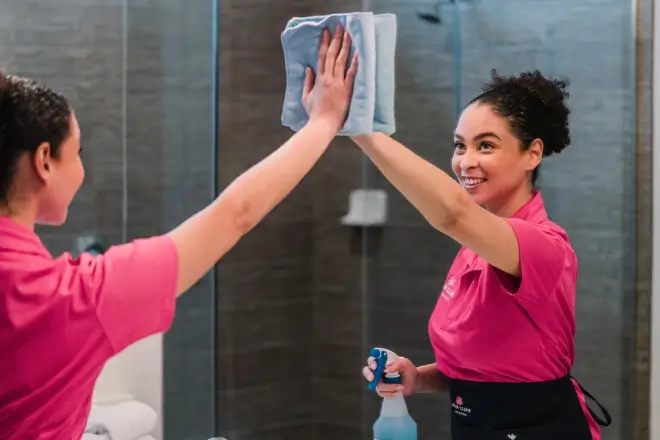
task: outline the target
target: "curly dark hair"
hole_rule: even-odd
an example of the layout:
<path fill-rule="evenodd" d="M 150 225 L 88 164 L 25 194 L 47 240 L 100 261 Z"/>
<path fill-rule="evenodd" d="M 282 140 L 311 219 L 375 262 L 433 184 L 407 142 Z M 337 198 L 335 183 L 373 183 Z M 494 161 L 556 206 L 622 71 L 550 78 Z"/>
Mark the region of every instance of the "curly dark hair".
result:
<path fill-rule="evenodd" d="M 18 160 L 24 154 L 34 155 L 39 145 L 43 143 L 49 143 L 51 156 L 57 159 L 62 142 L 69 136 L 70 127 L 71 109 L 65 97 L 31 79 L 9 75 L 0 72 L 0 205 L 5 205 L 9 203 L 9 199 Z"/>
<path fill-rule="evenodd" d="M 568 117 L 570 112 L 564 101 L 571 95 L 566 90 L 570 82 L 567 78 L 555 79 L 545 78 L 539 70 L 524 72 L 516 76 L 499 76 L 495 70 L 491 70 L 491 81 L 483 86 L 481 94 L 469 103 L 483 103 L 491 106 L 493 111 L 508 121 L 513 132 L 520 141 L 522 148 L 527 149 L 535 139 L 540 139 L 543 143 L 543 157 L 559 153 L 567 147 L 571 142 Z M 532 184 L 538 179 L 539 166 L 532 173 Z"/>

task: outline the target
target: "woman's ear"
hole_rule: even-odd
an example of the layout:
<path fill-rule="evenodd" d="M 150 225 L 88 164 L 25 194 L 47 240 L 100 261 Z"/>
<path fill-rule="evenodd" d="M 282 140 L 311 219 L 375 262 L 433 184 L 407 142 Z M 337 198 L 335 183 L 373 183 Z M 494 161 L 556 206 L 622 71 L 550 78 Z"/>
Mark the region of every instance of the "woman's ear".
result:
<path fill-rule="evenodd" d="M 542 140 L 537 138 L 531 143 L 527 151 L 528 157 L 529 155 L 528 171 L 531 171 L 538 167 L 542 159 L 543 155 L 544 146 Z"/>
<path fill-rule="evenodd" d="M 50 179 L 50 175 L 52 168 L 52 159 L 50 149 L 50 144 L 46 142 L 42 142 L 37 148 L 33 156 L 32 162 L 36 176 L 41 179 L 45 183 Z"/>

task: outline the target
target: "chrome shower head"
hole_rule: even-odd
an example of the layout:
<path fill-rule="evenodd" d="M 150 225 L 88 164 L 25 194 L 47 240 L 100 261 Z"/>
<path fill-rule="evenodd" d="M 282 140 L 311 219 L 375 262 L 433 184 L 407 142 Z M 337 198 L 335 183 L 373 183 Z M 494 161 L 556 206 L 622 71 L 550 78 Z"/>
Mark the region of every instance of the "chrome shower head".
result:
<path fill-rule="evenodd" d="M 417 14 L 419 18 L 427 22 L 434 24 L 440 24 L 441 20 L 438 14 L 432 13 L 426 13 L 418 12 Z"/>
<path fill-rule="evenodd" d="M 432 24 L 441 24 L 442 22 L 440 14 L 440 0 L 438 0 L 433 6 L 432 12 L 418 12 L 417 15 L 420 19 Z M 449 0 L 449 4 L 455 4 L 457 0 Z"/>

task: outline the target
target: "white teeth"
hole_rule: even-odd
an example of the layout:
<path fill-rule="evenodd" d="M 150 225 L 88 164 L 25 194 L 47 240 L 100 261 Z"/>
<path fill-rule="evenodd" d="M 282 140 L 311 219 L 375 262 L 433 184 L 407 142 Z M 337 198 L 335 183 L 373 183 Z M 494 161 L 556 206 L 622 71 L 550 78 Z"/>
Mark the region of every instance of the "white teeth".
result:
<path fill-rule="evenodd" d="M 463 183 L 467 186 L 474 186 L 484 182 L 487 179 L 479 178 L 463 178 Z"/>

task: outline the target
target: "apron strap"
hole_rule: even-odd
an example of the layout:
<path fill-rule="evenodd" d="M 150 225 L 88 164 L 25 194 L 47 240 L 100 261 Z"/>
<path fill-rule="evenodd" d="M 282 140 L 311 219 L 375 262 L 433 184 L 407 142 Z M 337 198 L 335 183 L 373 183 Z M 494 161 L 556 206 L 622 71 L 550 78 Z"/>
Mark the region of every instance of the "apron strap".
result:
<path fill-rule="evenodd" d="M 594 413 L 585 400 L 585 404 L 591 415 L 599 426 L 609 426 L 612 421 L 611 417 L 609 413 L 599 401 L 595 398 L 572 376 L 569 376 L 576 382 L 578 386 L 585 396 L 591 399 L 597 405 L 604 416 L 605 420 L 602 419 Z"/>

